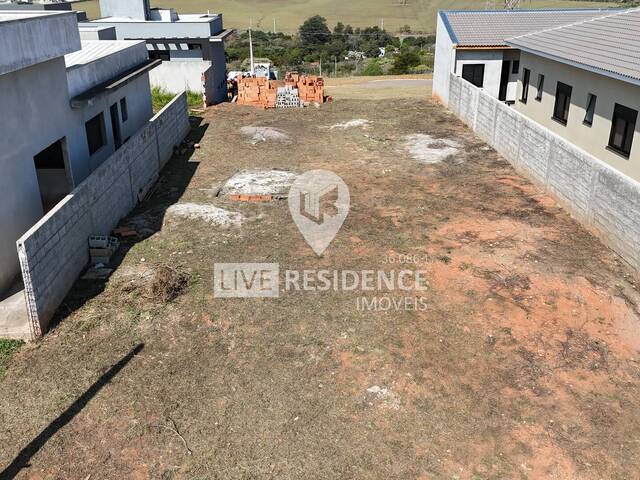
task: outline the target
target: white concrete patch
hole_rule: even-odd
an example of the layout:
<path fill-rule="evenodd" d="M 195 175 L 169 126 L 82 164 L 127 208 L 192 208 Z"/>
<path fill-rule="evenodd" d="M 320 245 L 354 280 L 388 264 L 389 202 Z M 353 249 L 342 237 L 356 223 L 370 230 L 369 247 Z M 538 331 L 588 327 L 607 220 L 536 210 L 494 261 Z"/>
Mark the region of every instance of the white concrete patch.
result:
<path fill-rule="evenodd" d="M 377 385 L 367 388 L 367 396 L 372 400 L 377 400 L 382 407 L 389 408 L 397 411 L 400 407 L 400 398 L 393 392 L 389 389 L 385 387 L 381 387 Z"/>
<path fill-rule="evenodd" d="M 202 220 L 213 225 L 224 227 L 240 226 L 246 218 L 240 212 L 233 212 L 207 204 L 183 203 L 179 203 L 168 208 L 166 212 L 167 217 L 178 217 L 191 219 Z"/>
<path fill-rule="evenodd" d="M 368 127 L 371 122 L 365 119 L 354 119 L 349 121 L 342 123 L 335 124 L 330 127 L 330 129 L 334 129 L 338 128 L 347 130 L 346 129 L 358 127 Z"/>
<path fill-rule="evenodd" d="M 286 195 L 298 175 L 291 172 L 280 170 L 246 170 L 238 173 L 234 175 L 225 183 L 220 192 L 223 195 Z"/>
<path fill-rule="evenodd" d="M 438 139 L 426 134 L 412 134 L 404 137 L 404 147 L 413 158 L 423 163 L 431 164 L 440 162 L 450 156 L 458 153 L 462 146 L 460 143 L 449 139 Z"/>
<path fill-rule="evenodd" d="M 251 138 L 251 142 L 254 144 L 271 140 L 276 141 L 288 141 L 290 137 L 284 130 L 271 127 L 245 126 L 240 128 L 240 133 Z"/>

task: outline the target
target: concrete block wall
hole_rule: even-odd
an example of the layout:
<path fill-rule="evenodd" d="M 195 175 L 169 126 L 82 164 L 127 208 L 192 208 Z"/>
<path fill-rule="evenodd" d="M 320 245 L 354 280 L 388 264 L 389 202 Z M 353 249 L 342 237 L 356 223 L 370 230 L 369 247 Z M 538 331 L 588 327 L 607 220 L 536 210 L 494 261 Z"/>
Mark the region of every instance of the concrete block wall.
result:
<path fill-rule="evenodd" d="M 92 235 L 108 235 L 121 219 L 130 212 L 158 178 L 161 169 L 171 157 L 174 146 L 180 144 L 190 129 L 186 96 L 184 93 L 177 96 L 124 145 L 17 241 L 18 255 L 23 276 L 31 337 L 35 339 L 44 333 L 57 308 L 89 261 L 88 237 Z"/>
<path fill-rule="evenodd" d="M 448 107 L 481 137 L 509 161 L 515 168 L 554 196 L 573 216 L 636 269 L 640 271 L 640 184 L 607 164 L 494 98 L 457 76 L 451 75 Z"/>

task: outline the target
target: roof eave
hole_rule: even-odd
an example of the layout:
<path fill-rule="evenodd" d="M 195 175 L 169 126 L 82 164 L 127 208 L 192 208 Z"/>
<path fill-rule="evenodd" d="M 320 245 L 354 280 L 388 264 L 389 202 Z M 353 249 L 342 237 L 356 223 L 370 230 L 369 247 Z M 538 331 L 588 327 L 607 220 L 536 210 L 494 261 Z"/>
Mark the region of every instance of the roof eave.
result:
<path fill-rule="evenodd" d="M 635 78 L 613 72 L 603 69 L 564 58 L 545 52 L 534 49 L 526 46 L 520 45 L 514 42 L 507 42 L 513 47 L 529 53 L 577 68 L 618 80 L 638 86 L 640 86 L 640 79 Z"/>

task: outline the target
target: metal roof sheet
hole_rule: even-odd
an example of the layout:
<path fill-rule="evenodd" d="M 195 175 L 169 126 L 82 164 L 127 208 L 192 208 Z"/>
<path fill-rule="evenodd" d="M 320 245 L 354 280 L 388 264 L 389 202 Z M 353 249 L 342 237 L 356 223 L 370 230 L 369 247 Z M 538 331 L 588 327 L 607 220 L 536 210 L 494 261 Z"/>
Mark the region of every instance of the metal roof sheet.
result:
<path fill-rule="evenodd" d="M 132 47 L 143 42 L 136 40 L 98 40 L 94 41 L 83 41 L 81 50 L 65 55 L 65 62 L 67 69 L 80 65 L 85 65 L 96 61 Z"/>
<path fill-rule="evenodd" d="M 608 15 L 577 23 L 509 39 L 508 43 L 517 48 L 560 61 L 589 68 L 605 74 L 631 79 L 640 82 L 640 8 Z"/>
<path fill-rule="evenodd" d="M 551 10 L 511 10 L 489 11 L 442 11 L 440 14 L 454 43 L 460 47 L 507 46 L 506 40 L 510 38 L 565 25 L 601 17 L 612 12 L 616 13 L 622 11 L 618 9 L 555 9 Z"/>

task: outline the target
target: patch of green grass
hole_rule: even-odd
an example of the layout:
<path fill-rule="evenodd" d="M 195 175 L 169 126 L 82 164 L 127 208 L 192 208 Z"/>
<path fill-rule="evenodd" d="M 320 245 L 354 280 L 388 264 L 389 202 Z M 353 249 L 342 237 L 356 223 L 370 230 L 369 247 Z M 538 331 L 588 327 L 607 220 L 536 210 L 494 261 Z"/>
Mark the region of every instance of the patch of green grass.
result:
<path fill-rule="evenodd" d="M 157 112 L 169 103 L 176 95 L 165 90 L 165 89 L 156 86 L 152 88 L 152 103 L 154 112 Z M 202 94 L 191 91 L 187 91 L 187 99 L 189 110 L 202 108 L 203 104 L 203 99 Z"/>
<path fill-rule="evenodd" d="M 6 366 L 14 353 L 25 343 L 22 341 L 16 340 L 12 340 L 0 339 L 0 379 L 2 378 L 6 370 Z"/>

